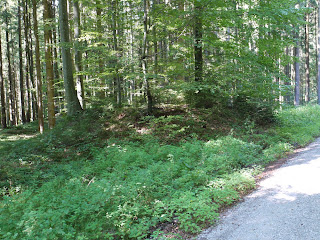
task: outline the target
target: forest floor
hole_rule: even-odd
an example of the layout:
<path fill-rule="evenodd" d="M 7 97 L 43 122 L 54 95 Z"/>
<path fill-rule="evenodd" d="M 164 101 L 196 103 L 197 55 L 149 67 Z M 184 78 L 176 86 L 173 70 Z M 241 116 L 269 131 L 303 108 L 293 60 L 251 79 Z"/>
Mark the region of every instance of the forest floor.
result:
<path fill-rule="evenodd" d="M 272 175 L 260 182 L 257 190 L 245 197 L 244 201 L 224 213 L 222 218 L 216 226 L 205 231 L 196 239 L 201 240 L 233 240 L 237 239 L 250 240 L 257 240 L 255 239 L 268 240 L 273 239 L 282 240 L 293 239 L 291 240 L 307 239 L 305 240 L 319 239 L 320 227 L 317 220 L 320 214 L 319 206 L 320 200 L 320 188 L 319 184 L 320 178 L 320 137 L 316 141 L 304 148 L 299 150 L 299 153 L 295 154 L 280 168 L 272 172 Z"/>
<path fill-rule="evenodd" d="M 295 148 L 304 146 L 320 134 L 320 106 L 309 106 L 283 110 L 276 114 L 274 122 L 266 125 L 258 125 L 248 118 L 240 118 L 232 112 L 213 112 L 209 110 L 198 110 L 180 106 L 157 109 L 154 116 L 148 116 L 136 109 L 127 109 L 112 112 L 101 109 L 86 110 L 81 116 L 59 118 L 55 128 L 42 134 L 37 133 L 37 122 L 0 131 L 0 239 L 174 239 L 186 239 L 196 236 L 203 229 L 213 224 L 222 210 L 232 205 L 256 187 L 257 178 L 264 167 L 271 168 L 271 164 L 284 157 Z"/>

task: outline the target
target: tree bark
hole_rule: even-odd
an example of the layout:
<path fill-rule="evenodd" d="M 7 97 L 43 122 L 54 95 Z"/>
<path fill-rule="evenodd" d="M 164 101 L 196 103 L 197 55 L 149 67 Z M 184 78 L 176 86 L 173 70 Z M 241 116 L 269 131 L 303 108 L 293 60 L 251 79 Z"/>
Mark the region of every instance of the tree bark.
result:
<path fill-rule="evenodd" d="M 291 80 L 291 72 L 290 74 L 291 66 L 289 62 L 285 67 L 285 74 L 287 78 L 285 81 L 285 85 L 287 86 L 286 90 L 287 90 L 285 94 L 284 99 L 285 103 L 289 104 L 290 102 L 290 97 L 291 95 L 289 91 L 288 90 L 291 83 L 290 78 Z M 289 47 L 286 47 L 286 55 L 289 56 L 290 54 Z"/>
<path fill-rule="evenodd" d="M 67 4 L 66 0 L 59 0 L 59 13 L 60 29 L 60 33 L 62 48 L 63 73 L 64 79 L 64 83 L 65 91 L 67 106 L 67 115 L 73 115 L 82 110 L 80 103 L 78 99 L 74 84 L 73 76 L 72 61 L 71 54 L 69 46 L 70 43 L 69 38 L 69 28 L 67 8 Z"/>
<path fill-rule="evenodd" d="M 12 126 L 16 125 L 16 115 L 15 111 L 16 111 L 15 105 L 15 101 L 14 94 L 15 87 L 12 69 L 11 60 L 10 46 L 9 33 L 9 21 L 7 13 L 5 17 L 6 29 L 6 33 L 7 53 L 8 70 L 9 88 L 9 104 L 10 110 L 9 108 L 10 115 L 9 113 L 10 125 Z"/>
<path fill-rule="evenodd" d="M 153 110 L 153 98 L 151 94 L 149 82 L 147 64 L 147 51 L 148 31 L 148 6 L 147 1 L 149 0 L 143 0 L 143 7 L 144 11 L 143 24 L 144 25 L 143 34 L 142 54 L 142 63 L 143 79 L 145 91 L 147 98 L 147 108 L 148 114 L 152 114 Z"/>
<path fill-rule="evenodd" d="M 1 34 L 0 35 L 0 88 L 1 106 L 1 125 L 3 129 L 7 128 L 6 110 L 5 95 L 4 86 L 3 69 L 2 53 Z M 0 34 L 1 32 L 1 27 L 0 29 Z"/>
<path fill-rule="evenodd" d="M 33 41 L 30 41 L 29 44 L 29 57 L 28 62 L 29 60 L 30 79 L 30 85 L 32 101 L 32 119 L 33 121 L 37 119 L 38 111 L 38 101 L 37 94 L 36 83 L 34 79 L 34 68 L 33 45 Z M 28 18 L 29 30 L 29 39 L 32 39 L 31 20 L 31 15 L 30 13 Z"/>
<path fill-rule="evenodd" d="M 51 1 L 48 2 L 48 0 L 43 0 L 43 4 L 44 8 L 43 16 L 45 24 L 44 30 L 45 50 L 46 73 L 47 87 L 48 110 L 48 125 L 49 129 L 52 129 L 55 125 L 55 116 L 54 95 L 54 79 L 53 64 L 52 43 L 53 43 L 52 38 L 52 26 L 51 22 L 53 19 L 51 8 Z"/>
<path fill-rule="evenodd" d="M 75 48 L 75 68 L 77 76 L 76 84 L 77 88 L 77 96 L 83 109 L 85 108 L 84 90 L 83 77 L 81 71 L 82 73 L 82 53 L 80 49 L 80 45 L 78 39 L 79 39 L 81 35 L 80 22 L 80 9 L 78 0 L 74 0 L 73 3 L 74 23 L 74 28 Z"/>
<path fill-rule="evenodd" d="M 195 70 L 195 81 L 197 82 L 201 82 L 203 78 L 203 49 L 202 44 L 203 30 L 203 26 L 201 12 L 201 3 L 198 1 L 194 1 L 194 22 L 194 42 L 195 40 L 194 49 Z"/>
<path fill-rule="evenodd" d="M 40 55 L 39 38 L 38 31 L 37 10 L 37 5 L 36 0 L 32 0 L 33 14 L 33 23 L 35 42 L 35 49 L 36 65 L 37 85 L 36 83 L 37 93 L 37 101 L 38 115 L 39 129 L 40 133 L 43 133 L 44 129 L 43 105 L 42 96 L 42 83 L 41 74 Z"/>
<path fill-rule="evenodd" d="M 114 73 L 115 91 L 117 107 L 121 107 L 122 105 L 122 99 L 121 82 L 121 78 L 119 72 L 119 68 L 118 63 L 119 65 L 118 57 L 121 58 L 118 47 L 117 28 L 118 18 L 117 13 L 118 9 L 118 2 L 119 1 L 115 0 L 113 1 L 112 2 L 112 13 L 113 11 L 112 18 L 112 27 L 113 35 L 114 51 L 116 52 L 116 56 L 114 69 Z"/>
<path fill-rule="evenodd" d="M 101 56 L 102 54 L 100 48 L 98 51 L 98 69 L 100 81 L 100 87 L 97 93 L 97 95 L 100 100 L 104 98 L 106 95 L 105 87 L 105 83 L 103 75 L 104 67 L 103 60 Z M 100 0 L 96 0 L 96 14 L 97 18 L 96 25 L 96 29 L 98 33 L 98 46 L 101 47 L 102 35 L 102 20 L 101 22 L 102 14 L 101 2 Z"/>
<path fill-rule="evenodd" d="M 294 63 L 295 75 L 295 93 L 294 104 L 295 106 L 299 106 L 300 104 L 300 61 L 300 43 L 298 39 L 299 37 L 299 35 L 297 33 L 296 40 L 296 45 L 294 49 L 295 57 L 296 58 Z"/>
<path fill-rule="evenodd" d="M 19 70 L 20 74 L 19 78 L 20 88 L 20 94 L 21 112 L 21 119 L 22 123 L 25 123 L 26 121 L 25 107 L 24 80 L 23 64 L 22 51 L 22 40 L 21 21 L 21 1 L 19 0 L 18 3 L 18 31 L 19 49 Z"/>
<path fill-rule="evenodd" d="M 305 101 L 306 103 L 310 102 L 310 55 L 309 32 L 309 28 L 310 14 L 308 13 L 306 13 L 306 17 L 305 34 L 305 47 L 306 61 L 305 65 L 306 71 L 306 86 Z M 306 6 L 308 9 L 309 5 L 309 1 L 307 0 L 307 6 Z"/>
<path fill-rule="evenodd" d="M 24 6 L 23 17 L 24 23 L 24 27 L 25 47 L 25 65 L 26 71 L 25 69 L 26 75 L 25 73 L 26 93 L 27 106 L 26 115 L 26 122 L 30 122 L 31 120 L 31 108 L 32 110 L 31 104 L 32 100 L 31 95 L 32 95 L 29 82 L 29 75 L 31 75 L 29 63 L 29 38 L 28 40 L 29 29 L 28 12 L 28 6 L 27 1 L 25 1 Z"/>

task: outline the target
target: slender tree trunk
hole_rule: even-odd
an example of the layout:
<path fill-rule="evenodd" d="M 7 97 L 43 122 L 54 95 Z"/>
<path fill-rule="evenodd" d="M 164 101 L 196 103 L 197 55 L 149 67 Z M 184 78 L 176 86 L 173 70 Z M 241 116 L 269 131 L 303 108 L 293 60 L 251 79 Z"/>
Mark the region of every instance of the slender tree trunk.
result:
<path fill-rule="evenodd" d="M 287 90 L 285 94 L 284 99 L 285 103 L 289 104 L 290 102 L 290 95 L 291 95 L 289 91 L 288 91 L 291 81 L 290 82 L 291 76 L 290 72 L 291 66 L 289 62 L 285 67 L 285 74 L 287 78 L 285 81 L 285 84 L 287 88 L 285 89 Z M 286 55 L 289 56 L 290 54 L 289 47 L 286 47 Z"/>
<path fill-rule="evenodd" d="M 11 60 L 10 46 L 9 33 L 9 22 L 7 14 L 5 18 L 6 28 L 6 33 L 7 51 L 7 55 L 8 69 L 9 89 L 9 102 L 10 106 L 9 110 L 10 114 L 9 113 L 10 121 L 10 125 L 12 126 L 16 125 L 16 115 L 15 110 L 16 112 L 15 104 L 14 93 L 15 87 L 12 69 Z"/>
<path fill-rule="evenodd" d="M 67 4 L 66 0 L 59 0 L 59 13 L 60 29 L 60 33 L 62 48 L 63 73 L 64 79 L 64 83 L 67 106 L 68 115 L 73 115 L 82 110 L 80 103 L 78 99 L 74 84 L 73 76 L 72 61 L 70 49 L 68 45 L 70 44 L 69 37 L 69 26 L 68 21 Z"/>
<path fill-rule="evenodd" d="M 29 63 L 29 41 L 28 37 L 29 31 L 28 12 L 28 5 L 27 1 L 25 1 L 24 6 L 23 17 L 24 23 L 24 27 L 25 47 L 25 61 L 26 75 L 25 73 L 26 80 L 25 78 L 26 85 L 26 89 L 27 105 L 26 118 L 26 122 L 30 122 L 31 118 L 31 103 L 32 101 L 31 94 L 32 96 L 29 81 L 29 75 L 31 75 L 31 73 L 29 73 L 30 68 Z"/>
<path fill-rule="evenodd" d="M 116 99 L 117 107 L 121 107 L 122 105 L 122 99 L 121 82 L 121 78 L 119 72 L 119 65 L 118 67 L 119 62 L 117 58 L 121 56 L 120 55 L 118 47 L 117 28 L 118 18 L 117 14 L 118 8 L 118 2 L 119 1 L 115 0 L 113 1 L 112 2 L 112 13 L 113 11 L 112 18 L 112 27 L 113 35 L 114 51 L 116 52 L 115 67 L 114 80 L 116 88 Z"/>
<path fill-rule="evenodd" d="M 201 7 L 201 3 L 198 1 L 194 1 L 194 9 L 195 7 L 194 14 L 194 42 L 195 40 L 194 49 L 195 70 L 195 81 L 197 82 L 201 82 L 203 77 L 203 49 L 202 44 L 203 30 L 201 12 L 202 11 Z"/>
<path fill-rule="evenodd" d="M 80 45 L 78 39 L 79 39 L 81 35 L 80 22 L 80 11 L 79 4 L 78 0 L 74 0 L 73 3 L 74 23 L 74 28 L 75 48 L 75 68 L 77 76 L 76 84 L 77 88 L 77 96 L 83 109 L 85 108 L 84 89 L 82 70 L 82 53 L 80 49 Z"/>
<path fill-rule="evenodd" d="M 15 66 L 16 61 L 15 59 L 16 55 L 14 53 L 14 41 L 11 40 L 14 38 L 14 35 L 11 31 L 11 35 L 10 39 L 11 39 L 10 43 L 10 47 L 12 50 L 11 61 L 12 77 L 13 83 L 12 81 L 13 87 L 13 97 L 14 103 L 13 101 L 15 112 L 15 125 L 17 126 L 20 120 L 19 117 L 19 96 L 16 95 L 19 95 L 19 86 L 17 82 L 17 77 L 16 64 Z"/>
<path fill-rule="evenodd" d="M 24 76 L 23 67 L 22 48 L 22 44 L 21 17 L 21 1 L 19 0 L 18 3 L 18 27 L 19 45 L 19 58 L 20 82 L 19 80 L 20 86 L 20 93 L 21 111 L 21 119 L 22 123 L 25 123 L 26 121 L 25 108 L 25 97 L 24 90 L 25 92 L 24 85 Z"/>
<path fill-rule="evenodd" d="M 37 90 L 37 101 L 38 115 L 39 129 L 40 133 L 43 133 L 44 129 L 43 105 L 42 96 L 42 83 L 41 74 L 40 55 L 39 39 L 38 30 L 37 11 L 37 5 L 36 0 L 32 0 L 33 14 L 33 23 L 35 42 L 35 54 L 36 60 Z"/>
<path fill-rule="evenodd" d="M 55 80 L 58 80 L 60 76 L 59 71 L 58 62 L 58 58 L 57 43 L 57 32 L 56 27 L 53 27 L 52 31 L 53 37 L 53 46 L 54 44 L 53 53 L 53 58 L 54 72 L 54 76 Z M 53 0 L 52 14 L 53 18 L 54 19 L 56 19 L 56 11 L 55 10 L 56 0 Z M 56 24 L 56 20 L 53 21 L 55 21 Z"/>
<path fill-rule="evenodd" d="M 36 84 L 34 78 L 34 70 L 33 51 L 33 43 L 31 39 L 34 39 L 32 38 L 31 23 L 31 13 L 29 13 L 27 18 L 29 33 L 28 31 L 30 41 L 29 44 L 29 48 L 28 50 L 29 54 L 28 63 L 29 61 L 30 79 L 30 88 L 32 103 L 31 105 L 32 109 L 32 121 L 36 120 L 37 119 L 38 111 L 38 102 Z"/>
<path fill-rule="evenodd" d="M 148 5 L 147 1 L 149 0 L 143 0 L 143 5 L 144 13 L 143 22 L 144 26 L 143 33 L 142 54 L 142 63 L 143 79 L 145 91 L 147 98 L 147 110 L 149 114 L 152 114 L 153 110 L 153 98 L 151 94 L 149 82 L 147 64 L 147 51 L 148 31 Z"/>
<path fill-rule="evenodd" d="M 58 23 L 58 21 L 56 21 L 57 16 L 56 15 L 56 10 L 55 6 L 57 5 L 57 0 L 53 0 L 53 5 L 54 7 L 52 9 L 53 18 L 55 19 L 55 26 L 53 29 L 53 45 L 54 43 L 53 52 L 53 59 L 54 77 L 55 81 L 59 84 L 57 84 L 57 89 L 63 89 L 63 84 L 60 80 L 60 76 L 61 74 L 59 70 L 59 59 L 61 59 L 60 53 L 60 51 L 58 55 L 58 42 L 57 38 L 59 27 L 56 27 L 56 23 Z M 64 102 L 63 98 L 64 94 L 63 95 L 62 91 L 56 91 L 57 101 L 59 103 L 57 103 L 60 113 L 64 108 Z"/>
<path fill-rule="evenodd" d="M 31 110 L 30 110 L 32 114 L 31 116 L 32 121 L 36 120 L 37 119 L 38 111 L 37 102 L 38 102 L 36 94 L 36 85 L 34 79 L 34 68 L 33 47 L 33 43 L 32 39 L 33 39 L 32 35 L 31 24 L 31 13 L 28 13 L 28 5 L 29 1 L 26 1 L 25 4 L 26 20 L 27 24 L 25 30 L 25 31 L 28 30 L 29 31 L 25 34 L 28 34 L 28 38 L 27 36 L 25 40 L 26 42 L 26 46 L 30 46 L 27 48 L 28 54 L 28 63 L 29 71 L 30 79 L 29 77 L 30 82 L 29 83 L 30 87 L 29 90 L 31 97 L 32 104 L 31 105 Z M 30 38 L 30 43 L 29 41 Z"/>
<path fill-rule="evenodd" d="M 300 61 L 300 43 L 298 39 L 299 37 L 298 33 L 296 37 L 297 38 L 296 43 L 296 45 L 294 49 L 295 57 L 296 59 L 294 63 L 295 75 L 295 95 L 294 104 L 295 106 L 299 106 L 300 104 Z"/>
<path fill-rule="evenodd" d="M 34 69 L 33 45 L 32 41 L 30 41 L 29 56 L 29 60 L 30 78 L 30 85 L 32 96 L 32 119 L 33 121 L 37 119 L 38 113 L 38 105 L 37 90 L 36 83 L 34 78 L 35 74 Z M 31 40 L 32 38 L 32 33 L 31 28 L 29 28 L 29 36 Z M 29 19 L 30 26 L 31 26 L 31 16 Z"/>
<path fill-rule="evenodd" d="M 1 106 L 1 125 L 3 129 L 7 128 L 6 110 L 5 95 L 4 86 L 3 69 L 2 52 L 1 34 L 1 27 L 0 30 L 0 88 Z"/>
<path fill-rule="evenodd" d="M 102 55 L 101 50 L 98 50 L 98 68 L 100 80 L 100 88 L 98 91 L 97 95 L 99 99 L 103 99 L 106 95 L 105 88 L 105 83 L 104 78 L 102 75 L 104 68 L 103 60 L 101 56 Z M 97 18 L 96 27 L 98 34 L 98 42 L 99 40 L 98 46 L 101 46 L 102 36 L 101 38 L 102 30 L 102 19 L 101 21 L 102 15 L 102 11 L 101 4 L 100 0 L 96 0 L 96 14 Z"/>
<path fill-rule="evenodd" d="M 310 102 L 310 56 L 309 37 L 309 27 L 310 17 L 309 13 L 306 13 L 306 17 L 305 34 L 305 46 L 306 62 L 305 66 L 306 70 L 306 88 L 305 101 L 306 103 Z M 309 1 L 307 0 L 307 9 L 309 6 Z"/>
<path fill-rule="evenodd" d="M 44 8 L 43 16 L 45 24 L 44 32 L 45 48 L 46 73 L 47 87 L 48 110 L 48 125 L 49 129 L 52 129 L 55 125 L 55 116 L 54 95 L 54 78 L 53 65 L 52 42 L 53 44 L 52 37 L 52 27 L 51 22 L 53 19 L 51 8 L 51 0 L 50 1 L 46 0 L 43 0 L 43 4 Z"/>

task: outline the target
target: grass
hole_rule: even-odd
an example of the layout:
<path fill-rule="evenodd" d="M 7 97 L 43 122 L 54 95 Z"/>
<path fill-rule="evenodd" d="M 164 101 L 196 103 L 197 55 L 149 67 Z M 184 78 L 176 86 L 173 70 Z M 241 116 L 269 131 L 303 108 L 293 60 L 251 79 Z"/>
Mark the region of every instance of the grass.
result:
<path fill-rule="evenodd" d="M 284 156 L 295 147 L 303 146 L 320 134 L 320 106 L 307 106 L 283 110 L 276 114 L 276 124 L 261 127 L 248 120 L 240 122 L 233 118 L 227 122 L 222 122 L 219 117 L 207 111 L 193 111 L 185 109 L 170 109 L 154 117 L 146 117 L 132 109 L 112 113 L 101 110 L 89 110 L 81 116 L 60 119 L 55 129 L 41 136 L 36 134 L 36 125 L 29 125 L 2 131 L 0 145 L 0 186 L 2 190 L 0 205 L 0 239 L 156 239 L 167 238 L 184 239 L 211 224 L 217 219 L 220 210 L 233 203 L 256 186 L 254 178 L 266 164 Z"/>

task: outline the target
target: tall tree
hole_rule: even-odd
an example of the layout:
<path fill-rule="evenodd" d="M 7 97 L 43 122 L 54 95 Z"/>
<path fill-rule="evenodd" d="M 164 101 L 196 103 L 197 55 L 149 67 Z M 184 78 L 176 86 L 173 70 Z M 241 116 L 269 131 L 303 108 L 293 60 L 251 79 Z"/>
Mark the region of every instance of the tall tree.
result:
<path fill-rule="evenodd" d="M 116 54 L 114 72 L 114 79 L 115 91 L 117 107 L 121 107 L 122 106 L 122 102 L 121 83 L 121 78 L 119 72 L 119 62 L 118 57 L 120 57 L 118 43 L 118 35 L 120 29 L 117 28 L 118 22 L 118 0 L 113 0 L 112 3 L 112 26 L 113 40 L 114 50 Z"/>
<path fill-rule="evenodd" d="M 285 82 L 286 90 L 284 98 L 285 103 L 288 104 L 290 103 L 291 92 L 289 91 L 289 87 L 291 83 L 291 71 L 290 73 L 291 68 L 291 64 L 288 62 L 285 66 L 285 77 L 286 75 Z M 289 58 L 290 50 L 288 46 L 286 48 L 286 57 Z"/>
<path fill-rule="evenodd" d="M 15 96 L 15 84 L 11 59 L 10 43 L 9 34 L 9 13 L 6 9 L 5 13 L 6 33 L 7 56 L 8 68 L 9 89 L 9 102 L 10 106 L 9 110 L 10 114 L 9 115 L 11 127 L 12 126 L 16 125 L 16 115 Z"/>
<path fill-rule="evenodd" d="M 296 41 L 294 49 L 295 60 L 294 64 L 295 76 L 295 93 L 294 104 L 295 106 L 299 106 L 300 104 L 300 45 L 299 36 L 299 26 L 297 26 L 296 29 L 296 37 L 295 35 Z"/>
<path fill-rule="evenodd" d="M 310 13 L 308 12 L 307 11 L 305 21 L 306 19 L 305 30 L 305 53 L 306 59 L 305 64 L 306 74 L 305 97 L 305 102 L 310 102 L 310 44 L 309 35 L 310 29 L 309 31 L 310 17 Z M 309 8 L 309 0 L 306 0 L 306 7 Z"/>
<path fill-rule="evenodd" d="M 34 77 L 34 58 L 33 43 L 32 39 L 33 39 L 32 35 L 31 18 L 31 13 L 29 13 L 26 18 L 25 32 L 27 29 L 28 31 L 28 37 L 25 38 L 26 44 L 26 48 L 28 60 L 29 76 L 30 74 L 29 82 L 30 86 L 29 91 L 31 93 L 31 97 L 32 105 L 31 103 L 32 111 L 32 116 L 31 116 L 33 121 L 37 119 L 38 113 L 38 100 L 37 96 L 36 83 Z M 25 7 L 25 11 L 28 12 L 28 6 L 29 0 L 26 3 Z"/>
<path fill-rule="evenodd" d="M 1 106 L 1 125 L 3 129 L 7 128 L 6 111 L 5 95 L 4 86 L 3 69 L 2 53 L 1 32 L 1 27 L 0 30 L 0 88 Z"/>
<path fill-rule="evenodd" d="M 26 71 L 25 77 L 26 79 L 25 80 L 27 92 L 26 97 L 27 103 L 26 118 L 26 122 L 30 122 L 31 121 L 32 99 L 32 95 L 30 87 L 30 83 L 29 76 L 31 77 L 31 69 L 29 65 L 29 56 L 30 52 L 29 45 L 29 34 L 28 7 L 28 1 L 25 1 L 23 5 L 23 10 L 24 30 L 25 50 L 25 73 Z"/>
<path fill-rule="evenodd" d="M 79 39 L 81 35 L 80 20 L 80 9 L 78 0 L 74 0 L 73 3 L 74 24 L 74 28 L 75 48 L 75 68 L 77 76 L 76 84 L 77 88 L 77 95 L 80 102 L 82 108 L 85 108 L 84 89 L 83 77 L 82 72 L 82 51 L 80 50 L 80 46 Z"/>
<path fill-rule="evenodd" d="M 22 50 L 22 43 L 21 18 L 22 18 L 21 13 L 21 1 L 19 0 L 18 3 L 18 39 L 19 57 L 19 72 L 20 72 L 19 76 L 20 90 L 20 94 L 21 112 L 21 119 L 22 123 L 25 123 L 26 121 L 25 106 L 25 98 L 24 79 L 23 63 Z"/>
<path fill-rule="evenodd" d="M 53 45 L 52 36 L 52 21 L 53 19 L 51 7 L 51 0 L 43 0 L 43 4 L 44 8 L 43 17 L 45 24 L 44 32 L 45 48 L 45 52 L 46 72 L 47 88 L 48 110 L 48 125 L 49 129 L 52 129 L 55 125 L 55 117 L 54 94 L 54 77 L 53 64 L 53 60 L 52 43 Z"/>
<path fill-rule="evenodd" d="M 37 90 L 37 99 L 38 117 L 39 129 L 40 133 L 43 133 L 44 129 L 44 124 L 43 107 L 42 86 L 41 70 L 40 59 L 40 54 L 39 37 L 38 30 L 37 9 L 37 4 L 36 0 L 32 0 L 33 16 L 33 28 L 35 40 L 35 46 L 36 68 L 37 82 L 36 86 Z"/>
<path fill-rule="evenodd" d="M 59 22 L 60 28 L 61 46 L 63 66 L 64 85 L 67 105 L 67 115 L 73 115 L 82 110 L 80 103 L 78 99 L 74 84 L 73 75 L 73 70 L 71 54 L 70 50 L 69 29 L 68 17 L 67 6 L 67 0 L 59 0 Z"/>
<path fill-rule="evenodd" d="M 141 60 L 143 75 L 143 79 L 145 91 L 147 98 L 147 110 L 150 115 L 153 111 L 153 97 L 152 97 L 150 88 L 147 64 L 148 56 L 147 57 L 148 37 L 148 13 L 149 5 L 148 0 L 143 0 L 143 14 L 144 12 L 143 19 L 143 33 L 142 52 Z"/>
<path fill-rule="evenodd" d="M 202 10 L 202 5 L 200 1 L 196 0 L 194 2 L 194 51 L 195 71 L 195 81 L 197 82 L 201 82 L 203 78 L 203 46 L 202 42 L 203 34 Z"/>
<path fill-rule="evenodd" d="M 97 33 L 98 39 L 97 37 L 98 45 L 98 71 L 100 80 L 100 84 L 99 89 L 97 95 L 99 99 L 103 99 L 105 96 L 105 83 L 103 73 L 104 69 L 103 58 L 101 57 L 102 53 L 101 49 L 102 47 L 102 30 L 103 32 L 102 25 L 102 5 L 100 0 L 96 0 L 95 5 L 96 3 L 96 27 Z"/>

